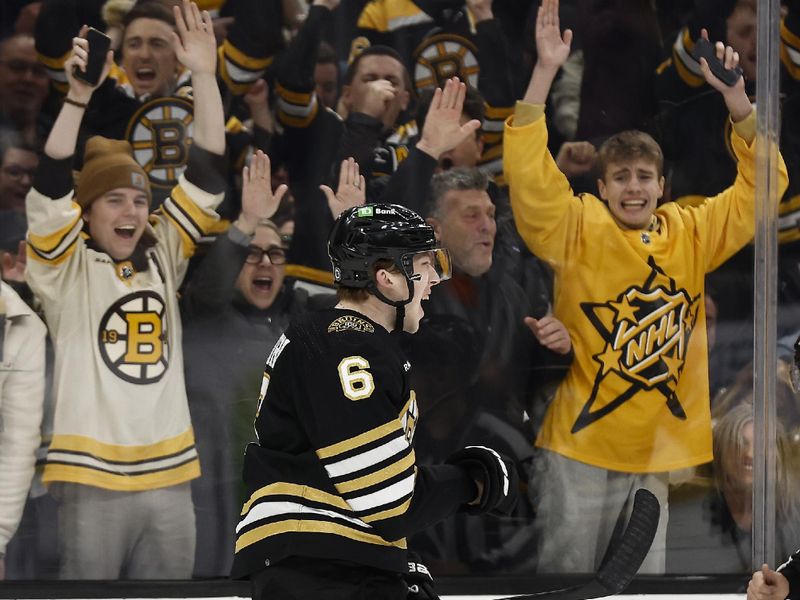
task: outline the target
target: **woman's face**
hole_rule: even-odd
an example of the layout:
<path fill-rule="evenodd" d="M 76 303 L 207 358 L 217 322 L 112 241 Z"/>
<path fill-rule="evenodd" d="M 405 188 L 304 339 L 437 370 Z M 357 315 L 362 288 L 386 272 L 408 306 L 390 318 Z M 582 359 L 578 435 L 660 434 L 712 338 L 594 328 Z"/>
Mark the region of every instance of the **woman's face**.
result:
<path fill-rule="evenodd" d="M 748 421 L 742 426 L 739 451 L 735 448 L 731 448 L 727 455 L 723 460 L 723 465 L 728 481 L 738 489 L 752 489 L 753 481 L 753 425 L 752 421 Z"/>
<path fill-rule="evenodd" d="M 274 264 L 269 255 L 260 251 L 281 249 L 285 253 L 279 234 L 270 227 L 258 226 L 251 244 L 252 261 L 258 253 L 258 262 L 245 262 L 237 279 L 236 286 L 248 303 L 260 309 L 265 310 L 273 304 L 283 285 L 285 270 L 285 263 Z"/>

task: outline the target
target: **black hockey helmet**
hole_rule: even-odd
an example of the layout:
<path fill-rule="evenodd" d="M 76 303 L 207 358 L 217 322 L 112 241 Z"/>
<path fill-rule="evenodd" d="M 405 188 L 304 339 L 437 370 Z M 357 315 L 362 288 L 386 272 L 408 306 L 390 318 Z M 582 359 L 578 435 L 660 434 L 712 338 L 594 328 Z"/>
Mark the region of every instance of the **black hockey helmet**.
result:
<path fill-rule="evenodd" d="M 335 284 L 342 287 L 365 288 L 383 301 L 401 310 L 413 297 L 413 281 L 419 278 L 413 271 L 413 255 L 428 251 L 434 255 L 434 265 L 441 282 L 450 278 L 451 266 L 449 253 L 438 245 L 433 228 L 415 212 L 403 206 L 394 204 L 367 204 L 350 208 L 342 213 L 335 223 L 328 240 L 328 252 L 332 263 Z M 377 290 L 374 278 L 374 265 L 381 260 L 389 260 L 399 268 L 408 281 L 409 295 L 405 301 L 390 301 Z M 397 320 L 402 324 L 401 313 Z"/>
<path fill-rule="evenodd" d="M 392 204 L 368 204 L 347 209 L 337 220 L 329 237 L 328 252 L 332 262 L 335 282 L 340 287 L 369 288 L 375 284 L 372 276 L 374 264 L 380 260 L 390 260 L 409 278 L 413 280 L 413 255 L 422 252 L 433 252 L 436 256 L 435 266 L 442 281 L 450 277 L 449 253 L 439 247 L 432 227 L 415 212 L 403 206 Z"/>

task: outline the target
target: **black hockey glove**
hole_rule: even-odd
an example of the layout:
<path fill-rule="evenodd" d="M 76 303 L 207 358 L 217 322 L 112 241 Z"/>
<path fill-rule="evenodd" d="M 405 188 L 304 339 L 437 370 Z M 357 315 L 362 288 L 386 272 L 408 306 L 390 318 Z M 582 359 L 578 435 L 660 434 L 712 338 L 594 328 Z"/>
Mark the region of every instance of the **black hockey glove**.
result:
<path fill-rule="evenodd" d="M 501 515 L 506 515 L 510 514 L 516 503 L 518 495 L 519 479 L 516 469 L 512 461 L 489 447 L 481 446 L 468 446 L 456 452 L 447 459 L 447 463 L 463 467 L 476 482 L 481 482 L 483 487 L 481 496 L 477 504 L 464 506 L 463 509 L 469 514 L 481 514 L 490 512 Z"/>
<path fill-rule="evenodd" d="M 407 596 L 408 600 L 440 600 L 433 588 L 433 579 L 427 567 L 422 563 L 418 554 L 412 551 L 408 551 L 408 571 L 404 576 L 409 589 Z"/>

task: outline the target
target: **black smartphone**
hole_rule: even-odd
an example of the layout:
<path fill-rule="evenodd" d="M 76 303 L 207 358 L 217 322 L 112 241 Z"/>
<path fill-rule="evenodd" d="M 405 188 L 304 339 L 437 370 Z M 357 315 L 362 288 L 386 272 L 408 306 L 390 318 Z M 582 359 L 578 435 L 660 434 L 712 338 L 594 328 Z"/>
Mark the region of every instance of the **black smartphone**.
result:
<path fill-rule="evenodd" d="M 725 84 L 729 86 L 734 86 L 742 75 L 742 69 L 738 66 L 733 69 L 726 69 L 723 64 L 717 57 L 714 45 L 708 40 L 701 37 L 695 43 L 692 53 L 693 57 L 699 62 L 700 57 L 705 58 L 712 73 Z"/>
<path fill-rule="evenodd" d="M 110 37 L 95 28 L 89 28 L 86 35 L 89 47 L 86 71 L 82 71 L 76 67 L 73 71 L 74 76 L 92 86 L 96 86 L 100 78 L 104 66 L 107 53 L 110 47 L 111 41 Z"/>

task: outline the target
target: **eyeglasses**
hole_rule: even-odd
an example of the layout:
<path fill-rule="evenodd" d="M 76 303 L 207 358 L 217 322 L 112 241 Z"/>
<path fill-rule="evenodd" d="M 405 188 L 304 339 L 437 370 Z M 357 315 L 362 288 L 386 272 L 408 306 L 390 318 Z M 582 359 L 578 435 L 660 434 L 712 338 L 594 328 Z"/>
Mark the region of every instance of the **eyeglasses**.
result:
<path fill-rule="evenodd" d="M 17 180 L 21 179 L 26 176 L 31 179 L 33 179 L 36 169 L 27 169 L 14 165 L 9 165 L 0 169 L 6 175 L 10 178 Z"/>
<path fill-rule="evenodd" d="M 281 265 L 286 263 L 286 249 L 276 246 L 271 246 L 267 249 L 263 249 L 257 246 L 249 246 L 248 253 L 245 260 L 247 264 L 258 264 L 262 262 L 264 254 L 268 256 L 272 265 Z"/>
<path fill-rule="evenodd" d="M 30 62 L 19 59 L 14 59 L 10 60 L 0 60 L 0 64 L 5 64 L 15 75 L 23 75 L 29 71 L 34 77 L 41 78 L 47 78 L 48 74 L 46 68 L 42 64 Z"/>

